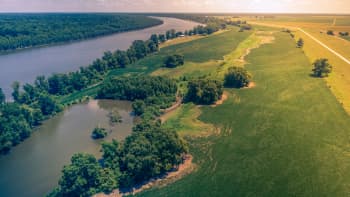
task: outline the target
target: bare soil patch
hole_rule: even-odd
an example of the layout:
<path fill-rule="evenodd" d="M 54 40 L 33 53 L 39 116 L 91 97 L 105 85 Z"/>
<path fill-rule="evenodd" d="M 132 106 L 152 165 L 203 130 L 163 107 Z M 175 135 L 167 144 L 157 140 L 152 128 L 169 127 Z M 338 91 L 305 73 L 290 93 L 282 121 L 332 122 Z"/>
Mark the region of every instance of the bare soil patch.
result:
<path fill-rule="evenodd" d="M 228 93 L 226 92 L 224 92 L 223 95 L 222 95 L 220 100 L 216 101 L 216 103 L 212 105 L 211 106 L 211 107 L 215 107 L 219 105 L 222 105 L 228 98 Z"/>
<path fill-rule="evenodd" d="M 254 82 L 250 82 L 247 87 L 244 87 L 244 89 L 250 89 L 256 87 L 256 83 Z"/>
<path fill-rule="evenodd" d="M 158 118 L 161 120 L 162 124 L 163 123 L 168 119 L 170 114 L 174 111 L 181 106 L 183 100 L 181 99 L 183 98 L 178 97 L 176 102 L 170 107 L 164 110 L 163 111 L 164 114 Z"/>

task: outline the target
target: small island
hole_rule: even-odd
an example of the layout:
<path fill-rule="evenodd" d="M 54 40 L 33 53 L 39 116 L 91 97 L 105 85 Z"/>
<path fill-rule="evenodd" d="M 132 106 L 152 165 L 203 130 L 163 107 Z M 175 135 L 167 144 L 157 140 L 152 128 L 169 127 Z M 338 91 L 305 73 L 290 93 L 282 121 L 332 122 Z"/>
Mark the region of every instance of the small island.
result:
<path fill-rule="evenodd" d="M 101 139 L 105 138 L 108 134 L 105 128 L 96 127 L 93 131 L 91 136 L 94 140 Z"/>
<path fill-rule="evenodd" d="M 112 126 L 116 124 L 121 123 L 123 122 L 122 117 L 118 111 L 117 110 L 114 110 L 110 111 L 108 115 L 109 119 L 109 121 Z"/>

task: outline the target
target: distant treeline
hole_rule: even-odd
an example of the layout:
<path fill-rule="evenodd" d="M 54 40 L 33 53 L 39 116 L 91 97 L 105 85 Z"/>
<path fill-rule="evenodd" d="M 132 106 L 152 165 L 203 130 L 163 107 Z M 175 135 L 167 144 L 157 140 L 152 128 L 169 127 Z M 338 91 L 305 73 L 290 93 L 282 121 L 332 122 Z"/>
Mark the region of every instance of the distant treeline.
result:
<path fill-rule="evenodd" d="M 208 14 L 204 14 L 200 13 L 202 14 L 151 14 L 152 16 L 167 17 L 177 18 L 179 19 L 188 20 L 204 24 L 206 26 L 200 25 L 192 31 L 194 31 L 198 34 L 202 34 L 206 33 L 209 34 L 214 32 L 220 29 L 224 28 L 228 25 L 236 26 L 241 27 L 240 31 L 248 30 L 252 29 L 251 28 L 250 24 L 249 26 L 246 21 L 238 20 L 232 20 L 232 17 L 227 17 L 223 18 L 215 17 L 218 15 Z M 188 35 L 194 34 L 196 34 L 190 31 Z"/>
<path fill-rule="evenodd" d="M 114 14 L 0 14 L 0 52 L 5 51 L 37 46 L 65 42 L 85 39 L 120 32 L 122 32 L 139 29 L 162 24 L 161 20 L 156 19 L 140 15 Z"/>

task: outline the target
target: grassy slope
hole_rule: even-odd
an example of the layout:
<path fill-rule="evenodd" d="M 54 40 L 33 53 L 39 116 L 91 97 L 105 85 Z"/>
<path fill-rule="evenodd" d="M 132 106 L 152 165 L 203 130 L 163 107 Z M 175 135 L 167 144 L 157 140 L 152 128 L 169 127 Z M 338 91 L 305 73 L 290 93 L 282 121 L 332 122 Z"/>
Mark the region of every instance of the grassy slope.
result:
<path fill-rule="evenodd" d="M 311 68 L 309 61 L 300 49 L 295 49 L 295 42 L 287 34 L 277 33 L 275 43 L 266 45 L 254 51 L 248 56 L 248 60 L 251 64 L 246 66 L 254 75 L 257 85 L 254 89 L 232 90 L 230 98 L 222 105 L 215 108 L 204 107 L 201 120 L 223 127 L 222 134 L 208 138 L 197 139 L 190 142 L 192 153 L 200 167 L 197 171 L 177 182 L 166 187 L 145 192 L 139 196 L 347 196 L 350 191 L 350 163 L 349 146 L 350 122 L 348 116 L 326 86 L 323 80 L 308 77 Z"/>
<path fill-rule="evenodd" d="M 338 16 L 335 25 L 333 24 L 334 16 L 310 17 L 278 17 L 274 19 L 256 20 L 260 23 L 263 23 L 267 25 L 271 25 L 295 27 L 301 27 L 331 48 L 345 57 L 345 58 L 350 59 L 350 42 L 347 41 L 336 36 L 329 36 L 324 33 L 328 30 L 333 30 L 336 34 L 340 31 L 350 31 L 350 17 L 346 17 Z M 311 62 L 312 62 L 319 58 L 327 58 L 334 67 L 332 75 L 328 78 L 326 80 L 332 91 L 347 112 L 350 114 L 350 66 L 345 62 L 301 32 L 297 31 L 296 33 L 296 39 L 302 37 L 305 42 L 304 50 Z M 254 21 L 256 19 L 249 19 Z"/>
<path fill-rule="evenodd" d="M 305 44 L 303 49 L 305 53 L 310 60 L 312 62 L 319 58 L 327 58 L 333 66 L 333 73 L 326 80 L 332 91 L 337 98 L 338 98 L 339 102 L 343 104 L 345 110 L 347 110 L 350 114 L 350 99 L 349 101 L 350 95 L 350 65 L 349 65 L 338 57 L 308 37 L 304 34 L 300 32 L 296 32 L 296 40 L 301 36 L 304 40 Z M 325 43 L 332 48 L 335 46 L 328 43 Z M 327 38 L 325 38 L 320 41 L 323 41 Z M 343 40 L 344 43 L 348 41 Z M 333 48 L 337 51 L 339 50 Z M 340 39 L 337 40 L 341 41 Z M 329 37 L 331 36 L 326 36 Z M 337 38 L 332 38 L 335 39 Z"/>

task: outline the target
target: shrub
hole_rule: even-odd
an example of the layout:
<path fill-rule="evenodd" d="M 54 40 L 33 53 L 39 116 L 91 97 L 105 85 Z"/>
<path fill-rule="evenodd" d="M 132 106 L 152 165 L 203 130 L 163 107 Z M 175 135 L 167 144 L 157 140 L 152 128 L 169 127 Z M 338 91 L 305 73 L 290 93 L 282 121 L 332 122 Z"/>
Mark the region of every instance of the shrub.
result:
<path fill-rule="evenodd" d="M 142 115 L 145 111 L 146 105 L 144 101 L 140 100 L 136 100 L 136 101 L 132 103 L 132 106 L 134 114 L 138 116 Z"/>
<path fill-rule="evenodd" d="M 339 35 L 342 36 L 349 36 L 349 32 L 339 32 Z"/>
<path fill-rule="evenodd" d="M 321 78 L 326 77 L 331 73 L 332 69 L 332 65 L 329 64 L 328 59 L 318 59 L 313 63 L 314 69 L 312 70 L 315 77 L 319 77 Z"/>
<path fill-rule="evenodd" d="M 108 134 L 106 131 L 106 129 L 97 127 L 93 130 L 92 134 L 92 138 L 95 139 L 101 139 L 107 136 Z"/>
<path fill-rule="evenodd" d="M 117 110 L 114 110 L 110 111 L 108 115 L 111 126 L 112 125 L 119 123 L 123 122 L 122 121 L 122 117 Z"/>
<path fill-rule="evenodd" d="M 297 48 L 302 48 L 304 45 L 304 40 L 300 38 L 297 42 Z"/>
<path fill-rule="evenodd" d="M 329 30 L 328 29 L 327 34 L 333 36 L 334 34 L 335 33 L 331 30 Z"/>
<path fill-rule="evenodd" d="M 183 55 L 175 54 L 176 55 L 171 55 L 165 58 L 164 65 L 165 67 L 170 68 L 174 68 L 178 66 L 184 65 L 184 57 Z"/>
<path fill-rule="evenodd" d="M 228 69 L 228 71 L 225 76 L 224 82 L 224 86 L 230 88 L 241 88 L 247 86 L 248 86 L 249 83 L 251 79 L 251 74 L 243 68 L 239 67 L 232 67 Z"/>
<path fill-rule="evenodd" d="M 190 102 L 192 102 L 196 104 L 201 104 L 208 105 L 213 103 L 220 99 L 223 93 L 223 88 L 222 83 L 216 80 L 204 79 L 200 79 L 196 80 L 193 80 L 188 83 L 188 91 L 186 96 L 185 101 Z"/>

